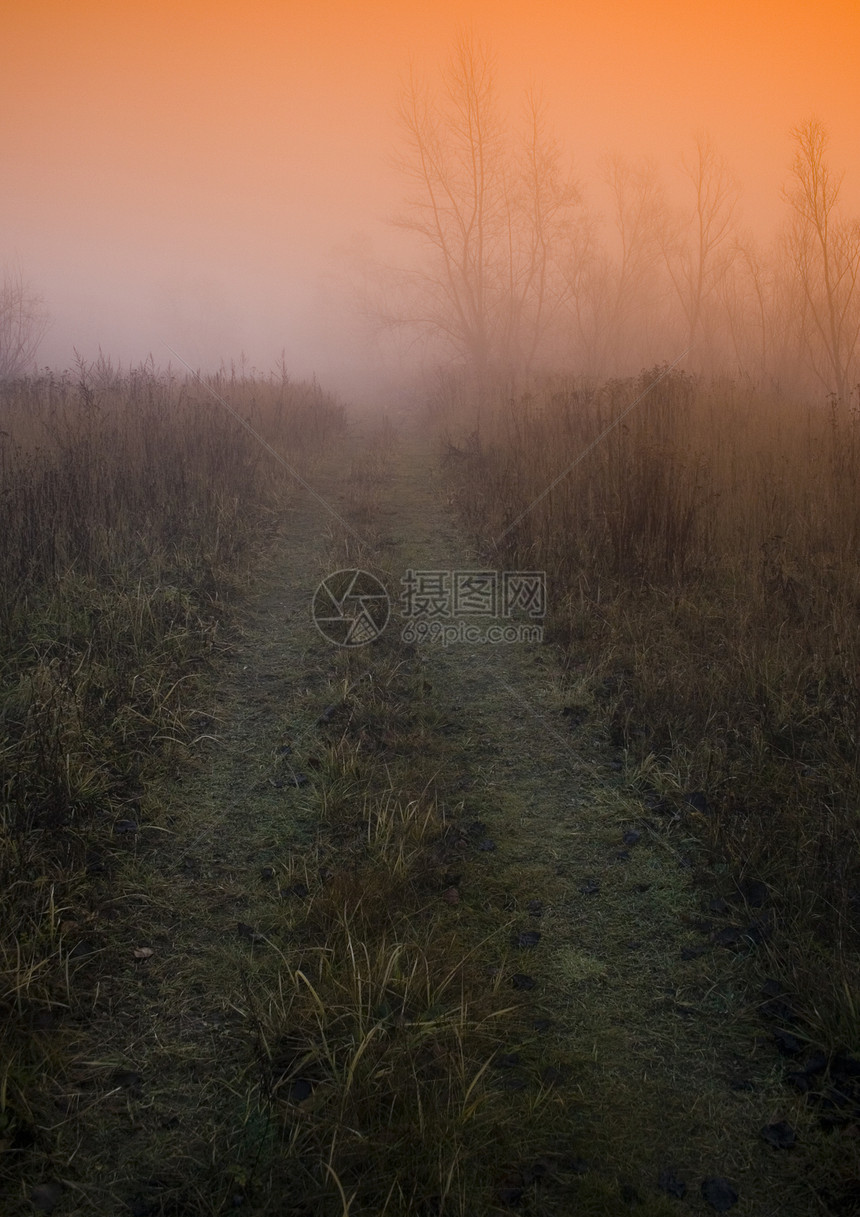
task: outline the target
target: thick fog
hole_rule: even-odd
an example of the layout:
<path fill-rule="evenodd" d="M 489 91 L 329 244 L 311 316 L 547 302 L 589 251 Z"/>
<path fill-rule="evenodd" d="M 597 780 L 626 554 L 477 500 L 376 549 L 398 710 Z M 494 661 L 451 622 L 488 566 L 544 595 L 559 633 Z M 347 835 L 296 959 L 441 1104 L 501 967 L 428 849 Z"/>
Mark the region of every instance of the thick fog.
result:
<path fill-rule="evenodd" d="M 439 355 L 410 332 L 380 329 L 381 296 L 421 247 L 414 235 L 391 227 L 410 191 L 395 162 L 405 143 L 396 112 L 410 75 L 437 90 L 456 38 L 469 29 L 495 54 L 498 97 L 513 129 L 521 121 L 526 89 L 542 97 L 547 131 L 582 189 L 582 214 L 615 256 L 605 158 L 615 155 L 652 172 L 672 206 L 690 206 L 690 180 L 683 173 L 703 135 L 736 193 L 731 240 L 765 250 L 785 223 L 793 128 L 815 116 L 829 132 L 828 157 L 836 173 L 846 170 L 840 206 L 860 216 L 860 183 L 856 160 L 860 105 L 856 72 L 860 19 L 854 6 L 830 0 L 815 8 L 803 2 L 615 3 L 601 13 L 594 5 L 485 2 L 407 4 L 383 1 L 183 4 L 65 3 L 35 0 L 4 15 L 4 69 L 0 82 L 3 131 L 0 263 L 18 272 L 43 298 L 51 319 L 37 361 L 60 368 L 103 351 L 115 361 L 168 363 L 171 349 L 196 369 L 235 361 L 268 373 L 283 355 L 292 376 L 311 375 L 349 395 Z M 654 340 L 653 360 L 674 358 L 671 342 Z"/>

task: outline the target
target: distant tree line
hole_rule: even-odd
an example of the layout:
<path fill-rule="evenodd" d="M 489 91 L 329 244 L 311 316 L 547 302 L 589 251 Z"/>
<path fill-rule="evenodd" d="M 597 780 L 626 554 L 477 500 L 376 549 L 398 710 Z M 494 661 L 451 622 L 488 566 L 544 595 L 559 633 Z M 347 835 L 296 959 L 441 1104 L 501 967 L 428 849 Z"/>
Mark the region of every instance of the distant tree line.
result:
<path fill-rule="evenodd" d="M 477 375 L 529 373 L 544 368 L 572 370 L 597 377 L 624 373 L 688 352 L 683 365 L 693 370 L 727 373 L 764 387 L 780 382 L 798 391 L 832 394 L 847 404 L 860 379 L 860 220 L 845 216 L 840 206 L 841 177 L 829 164 L 827 131 L 815 117 L 791 130 L 794 151 L 781 229 L 768 249 L 760 248 L 739 224 L 739 187 L 707 135 L 699 135 L 683 161 L 687 202 L 673 206 L 655 167 L 650 161 L 607 157 L 600 169 L 611 203 L 602 220 L 589 205 L 537 96 L 527 94 L 518 121 L 509 121 L 499 101 L 493 54 L 473 36 L 460 37 L 435 91 L 412 76 L 403 89 L 398 107 L 402 140 L 396 159 L 407 188 L 395 225 L 416 239 L 418 255 L 412 263 L 378 278 L 371 308 L 385 326 L 413 332 L 450 360 L 467 366 Z"/>

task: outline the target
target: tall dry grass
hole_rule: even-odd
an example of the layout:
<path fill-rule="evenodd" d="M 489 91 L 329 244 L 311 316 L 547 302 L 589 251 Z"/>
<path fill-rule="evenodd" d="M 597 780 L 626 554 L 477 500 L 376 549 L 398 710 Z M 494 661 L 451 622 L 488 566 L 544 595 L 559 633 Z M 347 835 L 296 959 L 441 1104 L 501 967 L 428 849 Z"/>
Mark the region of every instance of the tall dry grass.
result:
<path fill-rule="evenodd" d="M 452 389 L 434 407 L 457 502 L 489 561 L 548 571 L 554 636 L 566 646 L 570 666 L 601 710 L 640 781 L 665 793 L 706 792 L 708 811 L 695 817 L 700 835 L 731 864 L 738 879 L 755 877 L 768 885 L 778 930 L 768 944 L 771 967 L 779 966 L 806 1000 L 806 1012 L 817 1033 L 828 1040 L 857 1044 L 860 922 L 860 753 L 860 421 L 856 405 L 811 405 L 739 389 L 731 383 L 698 384 L 682 374 L 654 369 L 635 380 L 610 382 L 598 389 L 569 383 L 548 384 L 518 400 L 465 401 Z M 589 446 L 635 402 L 639 402 L 590 451 Z"/>
<path fill-rule="evenodd" d="M 35 1136 L 40 1073 L 53 1072 L 48 1057 L 63 1051 L 56 1030 L 67 1007 L 82 926 L 72 923 L 95 897 L 90 889 L 110 876 L 112 830 L 133 824 L 148 766 L 167 760 L 186 737 L 194 676 L 218 649 L 218 625 L 240 575 L 276 526 L 292 489 L 291 479 L 215 397 L 210 388 L 305 473 L 325 442 L 344 427 L 343 409 L 315 385 L 293 384 L 285 375 L 264 381 L 222 372 L 207 383 L 157 374 L 150 366 L 121 373 L 102 361 L 70 373 L 0 384 L 0 928 L 0 1155 L 15 1157 Z"/>

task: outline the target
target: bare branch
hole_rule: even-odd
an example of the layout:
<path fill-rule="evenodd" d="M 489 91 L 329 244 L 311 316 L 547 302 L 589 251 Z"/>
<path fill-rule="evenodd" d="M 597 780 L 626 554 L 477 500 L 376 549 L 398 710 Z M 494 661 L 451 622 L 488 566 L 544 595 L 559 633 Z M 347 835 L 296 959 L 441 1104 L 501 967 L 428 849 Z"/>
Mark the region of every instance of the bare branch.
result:
<path fill-rule="evenodd" d="M 790 183 L 782 194 L 795 216 L 789 229 L 788 246 L 794 271 L 805 301 L 804 322 L 801 332 L 812 364 L 823 386 L 847 404 L 858 363 L 860 326 L 860 223 L 847 221 L 837 211 L 843 175 L 835 176 L 826 158 L 828 133 L 819 120 L 813 117 L 790 132 L 795 146 Z"/>
<path fill-rule="evenodd" d="M 42 297 L 27 284 L 20 268 L 7 269 L 0 274 L 0 380 L 10 379 L 24 375 L 32 369 L 38 348 L 48 326 L 48 314 Z"/>

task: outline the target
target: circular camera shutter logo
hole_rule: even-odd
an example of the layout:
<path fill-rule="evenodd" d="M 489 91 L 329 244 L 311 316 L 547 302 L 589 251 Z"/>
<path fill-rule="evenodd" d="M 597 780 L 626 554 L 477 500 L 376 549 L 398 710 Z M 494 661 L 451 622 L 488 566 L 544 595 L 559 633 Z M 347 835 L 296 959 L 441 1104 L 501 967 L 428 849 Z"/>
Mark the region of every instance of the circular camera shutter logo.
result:
<path fill-rule="evenodd" d="M 390 600 L 384 585 L 373 575 L 361 569 L 344 569 L 327 576 L 318 587 L 313 597 L 312 614 L 315 624 L 326 639 L 338 646 L 357 647 L 374 641 L 384 630 L 390 616 Z"/>

